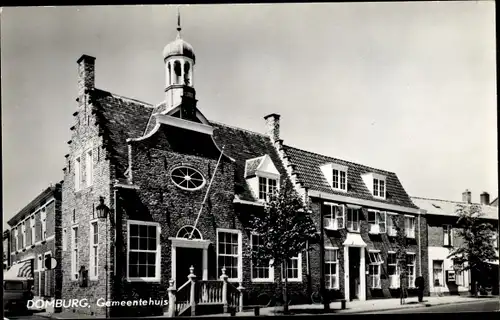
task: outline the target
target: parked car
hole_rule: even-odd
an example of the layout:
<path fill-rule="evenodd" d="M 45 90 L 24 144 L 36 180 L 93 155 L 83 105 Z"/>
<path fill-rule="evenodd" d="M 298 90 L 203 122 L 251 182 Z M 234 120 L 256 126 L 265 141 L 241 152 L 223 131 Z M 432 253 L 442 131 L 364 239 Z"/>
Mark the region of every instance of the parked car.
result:
<path fill-rule="evenodd" d="M 4 312 L 8 311 L 11 312 L 25 312 L 28 310 L 27 305 L 28 301 L 33 299 L 34 296 L 32 291 L 33 285 L 33 280 L 26 278 L 17 278 L 12 279 L 3 279 L 3 302 Z"/>

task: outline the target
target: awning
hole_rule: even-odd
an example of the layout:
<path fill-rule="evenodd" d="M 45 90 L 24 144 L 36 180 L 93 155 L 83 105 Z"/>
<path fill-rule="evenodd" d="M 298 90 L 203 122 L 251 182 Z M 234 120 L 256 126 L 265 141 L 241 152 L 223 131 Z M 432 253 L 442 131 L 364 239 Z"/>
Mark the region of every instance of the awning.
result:
<path fill-rule="evenodd" d="M 15 279 L 19 280 L 28 279 L 33 279 L 33 275 L 31 261 L 24 261 L 11 266 L 11 268 L 7 270 L 4 274 L 4 279 L 11 279 L 11 280 Z"/>
<path fill-rule="evenodd" d="M 357 205 L 350 204 L 346 204 L 347 208 L 357 210 L 362 208 L 361 206 Z"/>
<path fill-rule="evenodd" d="M 343 244 L 344 246 L 361 247 L 366 247 L 367 245 L 363 240 L 361 237 L 362 236 L 358 233 L 347 233 L 347 235 L 346 239 Z"/>

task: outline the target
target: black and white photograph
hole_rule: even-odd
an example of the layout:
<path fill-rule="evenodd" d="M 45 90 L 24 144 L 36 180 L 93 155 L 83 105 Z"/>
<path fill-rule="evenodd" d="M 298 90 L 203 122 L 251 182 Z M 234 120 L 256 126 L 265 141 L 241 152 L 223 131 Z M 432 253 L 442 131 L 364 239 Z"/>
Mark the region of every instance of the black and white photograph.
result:
<path fill-rule="evenodd" d="M 495 1 L 403 1 L 399 2 L 366 2 L 63 6 L 1 7 L 0 18 L 2 149 L 3 290 L 3 320 L 126 318 L 313 316 L 489 312 L 500 312 L 499 283 L 498 138 Z"/>

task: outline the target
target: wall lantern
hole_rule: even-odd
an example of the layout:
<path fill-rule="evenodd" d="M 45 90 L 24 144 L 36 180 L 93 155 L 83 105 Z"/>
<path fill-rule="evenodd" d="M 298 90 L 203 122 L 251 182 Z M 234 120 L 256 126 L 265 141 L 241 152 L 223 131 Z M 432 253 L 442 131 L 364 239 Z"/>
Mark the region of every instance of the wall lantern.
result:
<path fill-rule="evenodd" d="M 96 207 L 97 215 L 98 218 L 102 220 L 107 218 L 109 212 L 109 208 L 104 204 L 104 197 L 101 196 L 99 200 L 100 204 Z"/>

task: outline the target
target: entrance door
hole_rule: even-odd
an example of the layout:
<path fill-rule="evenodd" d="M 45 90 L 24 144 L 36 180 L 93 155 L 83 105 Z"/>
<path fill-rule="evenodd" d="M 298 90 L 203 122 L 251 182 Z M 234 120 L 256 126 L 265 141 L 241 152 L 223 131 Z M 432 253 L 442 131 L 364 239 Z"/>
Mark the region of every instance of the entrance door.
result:
<path fill-rule="evenodd" d="M 356 247 L 349 247 L 349 276 L 350 300 L 358 299 L 359 295 L 360 279 L 359 273 L 360 273 L 359 269 L 360 263 L 360 248 Z"/>
<path fill-rule="evenodd" d="M 178 288 L 188 281 L 188 276 L 190 273 L 190 267 L 193 266 L 194 268 L 194 273 L 199 281 L 202 279 L 203 272 L 202 267 L 203 251 L 202 249 L 188 248 L 184 248 L 178 247 L 176 250 L 176 288 Z"/>

